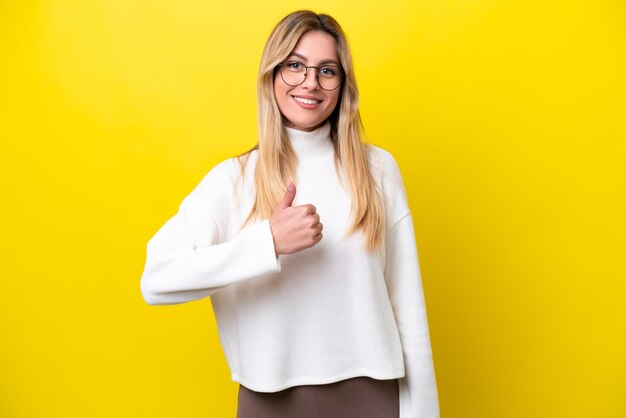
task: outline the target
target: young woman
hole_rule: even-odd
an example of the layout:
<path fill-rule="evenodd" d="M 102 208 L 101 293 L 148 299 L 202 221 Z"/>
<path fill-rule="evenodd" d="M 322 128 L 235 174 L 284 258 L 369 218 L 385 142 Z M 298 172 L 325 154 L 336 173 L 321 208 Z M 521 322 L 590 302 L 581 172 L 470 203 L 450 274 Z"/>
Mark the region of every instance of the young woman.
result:
<path fill-rule="evenodd" d="M 438 396 L 412 219 L 402 178 L 393 156 L 382 148 L 362 142 L 357 88 L 346 38 L 339 24 L 331 16 L 300 10 L 283 18 L 271 33 L 262 56 L 258 81 L 259 139 L 254 149 L 216 165 L 181 203 L 179 210 L 149 241 L 141 288 L 144 299 L 151 305 L 178 304 L 210 296 L 224 352 L 234 381 L 239 383 L 238 418 L 326 417 L 429 418 L 439 417 Z"/>

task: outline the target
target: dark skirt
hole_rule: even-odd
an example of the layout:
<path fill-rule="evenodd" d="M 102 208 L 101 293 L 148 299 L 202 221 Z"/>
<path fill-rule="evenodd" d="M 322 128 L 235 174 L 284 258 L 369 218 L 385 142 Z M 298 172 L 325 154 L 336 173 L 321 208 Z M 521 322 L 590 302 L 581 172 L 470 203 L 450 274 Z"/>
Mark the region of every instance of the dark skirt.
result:
<path fill-rule="evenodd" d="M 364 376 L 360 376 L 329 384 L 296 386 L 277 392 L 266 393 L 253 391 L 239 384 L 237 418 L 351 418 L 355 417 L 364 418 L 399 418 L 399 392 L 397 379 L 385 380 L 379 380 Z"/>

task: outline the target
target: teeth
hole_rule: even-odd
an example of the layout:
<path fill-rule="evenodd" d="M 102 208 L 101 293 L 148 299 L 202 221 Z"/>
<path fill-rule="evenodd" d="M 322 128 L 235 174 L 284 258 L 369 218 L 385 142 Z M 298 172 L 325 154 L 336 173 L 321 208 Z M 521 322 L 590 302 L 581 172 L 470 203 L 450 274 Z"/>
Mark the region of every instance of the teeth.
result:
<path fill-rule="evenodd" d="M 294 95 L 294 99 L 302 103 L 307 104 L 317 104 L 321 102 L 317 100 L 313 100 L 296 97 Z"/>

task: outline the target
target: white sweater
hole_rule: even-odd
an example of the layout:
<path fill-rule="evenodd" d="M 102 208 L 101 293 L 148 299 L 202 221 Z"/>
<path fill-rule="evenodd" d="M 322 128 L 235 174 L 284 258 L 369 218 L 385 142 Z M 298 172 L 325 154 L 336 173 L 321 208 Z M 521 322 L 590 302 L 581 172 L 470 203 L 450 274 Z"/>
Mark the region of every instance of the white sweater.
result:
<path fill-rule="evenodd" d="M 145 301 L 152 305 L 176 304 L 210 297 L 218 326 L 220 340 L 234 381 L 258 392 L 275 392 L 297 385 L 326 384 L 358 376 L 367 376 L 377 379 L 399 379 L 400 397 L 400 418 L 434 418 L 439 416 L 438 398 L 425 305 L 412 220 L 401 175 L 392 155 L 378 146 L 368 145 L 370 170 L 386 196 L 386 245 L 380 253 L 369 254 L 363 247 L 363 236 L 359 233 L 341 239 L 350 221 L 350 197 L 338 181 L 334 166 L 330 127 L 329 122 L 311 133 L 287 128 L 289 139 L 298 157 L 295 205 L 311 203 L 316 207 L 324 227 L 322 240 L 314 246 L 294 254 L 276 255 L 269 220 L 264 220 L 238 230 L 251 209 L 255 195 L 253 177 L 258 152 L 253 151 L 242 183 L 238 183 L 240 168 L 234 157 L 215 166 L 183 201 L 177 214 L 167 221 L 148 243 L 146 263 L 140 286 Z"/>

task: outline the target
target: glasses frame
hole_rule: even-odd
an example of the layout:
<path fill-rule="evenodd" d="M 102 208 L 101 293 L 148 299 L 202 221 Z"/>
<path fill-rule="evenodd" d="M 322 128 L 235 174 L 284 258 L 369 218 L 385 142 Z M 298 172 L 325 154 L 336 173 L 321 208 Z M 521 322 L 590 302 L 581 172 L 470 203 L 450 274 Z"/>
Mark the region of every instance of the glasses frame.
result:
<path fill-rule="evenodd" d="M 345 78 L 345 73 L 342 68 L 338 67 L 340 73 L 340 79 L 339 83 L 336 88 L 331 89 L 327 89 L 322 86 L 319 79 L 319 72 L 321 68 L 326 66 L 307 66 L 302 63 L 298 61 L 289 61 L 281 63 L 276 66 L 284 83 L 292 87 L 295 87 L 300 85 L 306 81 L 310 68 L 315 68 L 316 79 L 318 84 L 323 90 L 327 91 L 331 91 L 335 90 L 340 87 L 343 83 Z M 285 65 L 293 62 L 297 62 L 304 66 L 305 70 L 304 77 L 301 82 L 295 85 L 287 83 L 283 76 L 282 69 Z"/>

